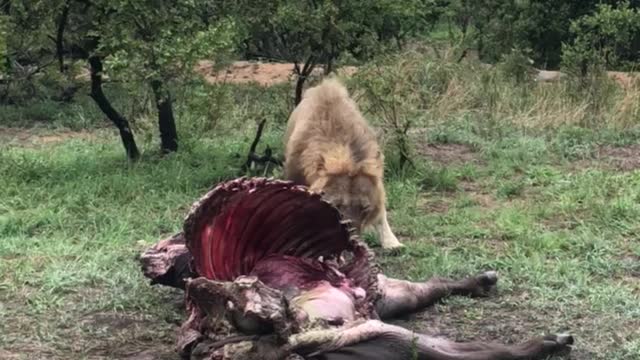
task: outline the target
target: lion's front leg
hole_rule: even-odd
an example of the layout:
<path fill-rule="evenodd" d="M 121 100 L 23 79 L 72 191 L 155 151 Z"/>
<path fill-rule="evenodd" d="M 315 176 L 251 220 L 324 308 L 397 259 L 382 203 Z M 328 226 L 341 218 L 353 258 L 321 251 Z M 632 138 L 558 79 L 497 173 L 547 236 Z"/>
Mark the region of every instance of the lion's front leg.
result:
<path fill-rule="evenodd" d="M 405 247 L 397 238 L 391 229 L 388 221 L 388 217 L 384 206 L 378 219 L 373 226 L 380 242 L 381 246 L 385 249 L 395 249 Z"/>

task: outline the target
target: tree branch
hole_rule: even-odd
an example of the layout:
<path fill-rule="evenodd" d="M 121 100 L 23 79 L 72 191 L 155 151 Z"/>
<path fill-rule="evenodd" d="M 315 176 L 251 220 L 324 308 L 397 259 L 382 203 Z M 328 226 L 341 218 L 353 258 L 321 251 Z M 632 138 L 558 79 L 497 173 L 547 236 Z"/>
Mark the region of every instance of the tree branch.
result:
<path fill-rule="evenodd" d="M 264 128 L 266 124 L 266 119 L 263 119 L 260 123 L 257 130 L 256 135 L 250 147 L 246 162 L 242 167 L 243 172 L 248 171 L 254 163 L 259 164 L 266 164 L 271 163 L 279 166 L 283 165 L 281 161 L 277 159 L 272 156 L 272 150 L 267 146 L 264 155 L 261 156 L 256 153 L 256 149 L 262 135 Z"/>

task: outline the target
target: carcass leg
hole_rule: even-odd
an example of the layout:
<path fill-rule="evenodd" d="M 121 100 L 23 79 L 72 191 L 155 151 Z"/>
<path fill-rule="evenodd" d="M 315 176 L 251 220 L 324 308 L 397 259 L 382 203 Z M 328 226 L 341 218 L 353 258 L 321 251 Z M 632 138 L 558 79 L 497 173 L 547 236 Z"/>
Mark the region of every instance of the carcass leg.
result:
<path fill-rule="evenodd" d="M 460 343 L 415 333 L 400 327 L 383 323 L 375 320 L 370 320 L 352 327 L 339 330 L 339 334 L 332 336 L 326 336 L 311 333 L 301 334 L 296 343 L 300 345 L 305 344 L 305 337 L 315 345 L 311 347 L 307 346 L 300 347 L 298 354 L 309 360 L 381 360 L 386 359 L 413 360 L 510 360 L 541 359 L 552 354 L 569 350 L 574 339 L 569 335 L 549 335 L 531 340 L 517 345 L 506 345 L 493 343 L 479 342 Z M 318 343 L 318 339 L 326 339 L 324 343 Z M 310 350 L 314 352 L 304 353 Z"/>
<path fill-rule="evenodd" d="M 388 278 L 383 275 L 378 275 L 379 286 L 382 291 L 382 295 L 376 304 L 376 310 L 381 319 L 389 318 L 403 314 L 413 312 L 433 304 L 445 297 L 450 295 L 477 296 L 486 296 L 491 289 L 495 287 L 498 278 L 496 272 L 491 271 L 475 276 L 466 278 L 459 280 L 453 280 L 437 278 L 433 278 L 425 282 L 417 283 L 407 281 Z"/>

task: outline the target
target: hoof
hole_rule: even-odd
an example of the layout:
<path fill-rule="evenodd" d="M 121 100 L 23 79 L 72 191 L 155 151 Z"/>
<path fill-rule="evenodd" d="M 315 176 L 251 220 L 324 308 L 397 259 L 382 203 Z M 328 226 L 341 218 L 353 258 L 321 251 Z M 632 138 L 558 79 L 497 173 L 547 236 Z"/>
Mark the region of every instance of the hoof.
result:
<path fill-rule="evenodd" d="M 478 276 L 478 279 L 482 285 L 491 286 L 493 286 L 497 284 L 498 278 L 498 273 L 495 271 L 488 271 L 483 273 Z"/>
<path fill-rule="evenodd" d="M 564 333 L 565 334 L 556 334 L 548 335 L 544 337 L 545 342 L 552 342 L 556 344 L 557 345 L 566 346 L 575 344 L 574 343 L 574 339 L 572 335 Z"/>
<path fill-rule="evenodd" d="M 488 296 L 491 292 L 495 290 L 498 280 L 498 275 L 496 271 L 487 271 L 475 277 L 476 288 L 472 292 L 472 296 L 477 297 L 484 297 Z"/>
<path fill-rule="evenodd" d="M 571 351 L 571 347 L 574 343 L 574 339 L 572 335 L 568 334 L 552 334 L 544 337 L 544 346 L 545 354 L 548 355 L 556 353 L 563 353 Z"/>

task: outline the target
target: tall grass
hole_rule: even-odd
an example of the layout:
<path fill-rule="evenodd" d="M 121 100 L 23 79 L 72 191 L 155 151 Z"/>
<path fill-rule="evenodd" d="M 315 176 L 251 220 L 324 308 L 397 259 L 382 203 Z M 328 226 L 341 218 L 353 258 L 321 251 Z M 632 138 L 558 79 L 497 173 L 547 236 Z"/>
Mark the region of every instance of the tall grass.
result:
<path fill-rule="evenodd" d="M 579 126 L 597 129 L 602 128 L 626 129 L 640 125 L 640 81 L 631 81 L 623 85 L 618 83 L 602 74 L 594 74 L 585 79 L 567 77 L 555 82 L 539 83 L 531 76 L 522 81 L 516 81 L 513 73 L 506 66 L 491 66 L 472 60 L 457 62 L 452 59 L 437 59 L 418 52 L 409 52 L 385 57 L 360 69 L 352 83 L 357 92 L 360 84 L 376 77 L 379 81 L 394 82 L 398 88 L 399 108 L 413 118 L 423 122 L 415 125 L 435 124 L 465 117 L 472 117 L 479 121 L 491 122 L 501 126 L 508 124 L 527 129 L 555 129 L 565 126 Z M 373 113 L 375 118 L 381 118 L 381 113 Z M 374 111 L 376 106 L 369 106 Z"/>

